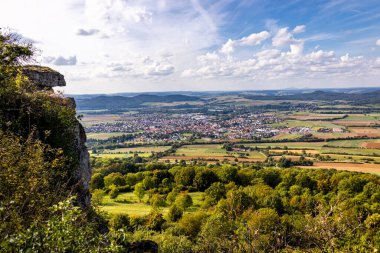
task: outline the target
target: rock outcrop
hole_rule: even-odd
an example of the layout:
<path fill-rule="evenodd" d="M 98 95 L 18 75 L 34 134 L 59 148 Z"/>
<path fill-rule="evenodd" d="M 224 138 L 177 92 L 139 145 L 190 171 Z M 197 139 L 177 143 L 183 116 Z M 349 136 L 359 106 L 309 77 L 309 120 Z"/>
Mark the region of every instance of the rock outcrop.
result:
<path fill-rule="evenodd" d="M 72 187 L 72 193 L 77 195 L 79 204 L 83 207 L 88 207 L 90 204 L 90 200 L 89 183 L 91 179 L 91 170 L 89 153 L 85 144 L 86 140 L 86 135 L 83 127 L 79 121 L 76 121 L 76 125 L 74 126 L 75 132 L 75 152 L 79 163 L 78 168 L 75 168 L 73 176 L 74 185 Z M 28 76 L 28 79 L 42 90 L 52 90 L 52 87 L 63 86 L 67 86 L 63 75 L 58 72 L 47 67 L 37 66 L 25 66 L 22 70 L 24 75 Z M 49 96 L 55 96 L 59 99 L 62 99 L 62 106 L 68 106 L 75 111 L 76 105 L 74 98 L 67 98 L 52 94 Z"/>
<path fill-rule="evenodd" d="M 66 83 L 63 75 L 56 71 L 48 67 L 39 66 L 35 65 L 27 65 L 29 66 L 24 66 L 22 70 L 23 74 L 27 76 L 32 83 L 41 88 L 48 88 L 66 86 Z"/>

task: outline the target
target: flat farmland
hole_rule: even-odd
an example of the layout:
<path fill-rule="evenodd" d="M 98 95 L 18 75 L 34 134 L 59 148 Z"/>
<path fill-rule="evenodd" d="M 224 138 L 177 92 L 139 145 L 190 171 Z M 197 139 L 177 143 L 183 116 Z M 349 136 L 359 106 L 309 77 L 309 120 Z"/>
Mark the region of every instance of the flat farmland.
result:
<path fill-rule="evenodd" d="M 271 149 L 276 149 L 277 147 L 281 149 L 285 148 L 286 147 L 289 149 L 304 149 L 308 150 L 310 149 L 317 150 L 322 148 L 322 146 L 327 144 L 329 142 L 284 142 L 280 143 L 258 143 L 242 144 L 249 147 L 253 147 L 264 148 L 271 147 Z"/>
<path fill-rule="evenodd" d="M 291 115 L 290 114 L 287 118 L 294 120 L 306 121 L 311 120 L 330 120 L 340 118 L 342 118 L 347 115 L 343 114 L 323 114 L 304 112 L 298 112 L 300 113 L 295 113 Z"/>
<path fill-rule="evenodd" d="M 300 166 L 300 168 L 315 169 L 332 169 L 350 171 L 367 173 L 380 174 L 380 164 L 371 164 L 351 163 L 342 163 L 322 162 L 314 162 L 313 166 Z"/>
<path fill-rule="evenodd" d="M 360 127 L 350 127 L 349 130 L 350 132 L 358 134 L 362 136 L 367 135 L 365 136 L 372 137 L 380 137 L 380 128 L 361 127 Z"/>
<path fill-rule="evenodd" d="M 287 120 L 282 122 L 272 124 L 272 126 L 276 127 L 280 126 L 291 127 L 306 127 L 311 128 L 311 129 L 316 131 L 317 130 L 320 128 L 339 128 L 343 129 L 344 127 L 329 121 L 311 121 L 291 120 Z"/>
<path fill-rule="evenodd" d="M 380 117 L 376 114 L 352 114 L 347 117 L 343 119 L 333 121 L 334 124 L 345 126 L 364 126 L 379 125 L 380 123 Z"/>
<path fill-rule="evenodd" d="M 98 115 L 84 115 L 81 121 L 81 122 L 85 127 L 89 127 L 95 124 L 106 123 L 111 123 L 122 119 L 122 115 L 106 114 L 102 114 Z"/>
<path fill-rule="evenodd" d="M 124 134 L 129 134 L 127 133 L 120 133 L 117 132 L 113 133 L 87 133 L 86 136 L 87 134 L 87 139 L 105 140 L 110 139 L 108 138 L 122 136 Z"/>
<path fill-rule="evenodd" d="M 146 146 L 142 147 L 123 148 L 111 149 L 107 149 L 101 150 L 101 152 L 95 154 L 91 154 L 91 156 L 95 157 L 108 158 L 125 158 L 130 157 L 135 155 L 133 154 L 137 154 L 141 157 L 150 157 L 153 152 L 157 153 L 158 152 L 163 152 L 171 148 L 171 146 Z"/>

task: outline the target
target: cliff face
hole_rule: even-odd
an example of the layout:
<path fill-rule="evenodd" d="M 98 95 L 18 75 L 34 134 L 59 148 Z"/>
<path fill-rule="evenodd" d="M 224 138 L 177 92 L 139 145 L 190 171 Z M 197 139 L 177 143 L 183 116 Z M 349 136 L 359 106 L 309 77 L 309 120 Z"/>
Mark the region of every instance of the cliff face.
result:
<path fill-rule="evenodd" d="M 36 85 L 42 88 L 50 88 L 60 86 L 66 86 L 66 83 L 63 75 L 56 71 L 51 69 L 51 68 L 39 66 L 31 65 L 29 66 L 25 66 L 22 71 L 24 75 L 28 76 L 29 80 Z"/>
<path fill-rule="evenodd" d="M 90 157 L 87 148 L 85 144 L 86 140 L 86 135 L 83 127 L 79 121 L 76 121 L 74 126 L 75 132 L 75 154 L 79 162 L 78 168 L 74 169 L 73 177 L 74 184 L 71 191 L 78 196 L 78 202 L 83 207 L 88 207 L 90 203 L 89 183 L 91 179 L 91 174 Z M 42 89 L 52 90 L 53 87 L 62 86 L 67 86 L 63 75 L 47 67 L 35 66 L 25 66 L 22 71 L 24 75 L 26 75 L 30 81 Z M 63 106 L 67 106 L 75 110 L 76 106 L 74 98 L 57 97 L 63 100 Z"/>

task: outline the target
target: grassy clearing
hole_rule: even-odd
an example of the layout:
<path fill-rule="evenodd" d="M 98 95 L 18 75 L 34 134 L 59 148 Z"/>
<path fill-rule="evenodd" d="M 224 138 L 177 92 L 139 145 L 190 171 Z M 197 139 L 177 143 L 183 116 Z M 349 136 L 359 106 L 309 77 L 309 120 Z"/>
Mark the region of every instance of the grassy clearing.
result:
<path fill-rule="evenodd" d="M 120 214 L 127 214 L 133 216 L 140 216 L 149 214 L 152 208 L 151 206 L 145 203 L 148 199 L 146 195 L 143 202 L 139 202 L 138 198 L 132 193 L 122 193 L 115 199 L 110 199 L 109 196 L 105 196 L 102 203 L 100 207 L 101 210 L 106 212 L 111 215 Z M 164 208 L 163 213 L 167 213 L 167 208 Z"/>
<path fill-rule="evenodd" d="M 141 216 L 149 214 L 153 208 L 148 204 L 145 203 L 148 201 L 148 197 L 146 194 L 141 203 L 138 199 L 132 192 L 129 193 L 122 193 L 115 199 L 110 199 L 109 196 L 105 196 L 99 208 L 110 215 L 123 214 L 127 214 L 131 216 Z M 192 206 L 186 211 L 191 212 L 195 211 L 199 209 L 203 202 L 203 192 L 193 192 L 188 194 L 192 197 L 193 202 L 193 206 Z M 160 209 L 163 214 L 167 213 L 170 207 L 164 207 Z"/>

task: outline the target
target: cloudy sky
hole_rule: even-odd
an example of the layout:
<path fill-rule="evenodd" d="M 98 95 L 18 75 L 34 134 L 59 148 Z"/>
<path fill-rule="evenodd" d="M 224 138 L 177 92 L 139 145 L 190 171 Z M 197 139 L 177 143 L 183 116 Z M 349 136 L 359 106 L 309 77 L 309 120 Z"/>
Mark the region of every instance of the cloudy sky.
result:
<path fill-rule="evenodd" d="M 174 0 L 1 0 L 0 25 L 20 34 L 27 40 L 32 41 L 39 50 L 36 59 L 38 64 L 50 66 L 64 74 L 68 85 L 65 89 L 65 93 L 107 93 L 137 91 L 214 90 L 243 90 L 316 87 L 351 87 L 380 86 L 380 0 L 296 0 Z"/>

